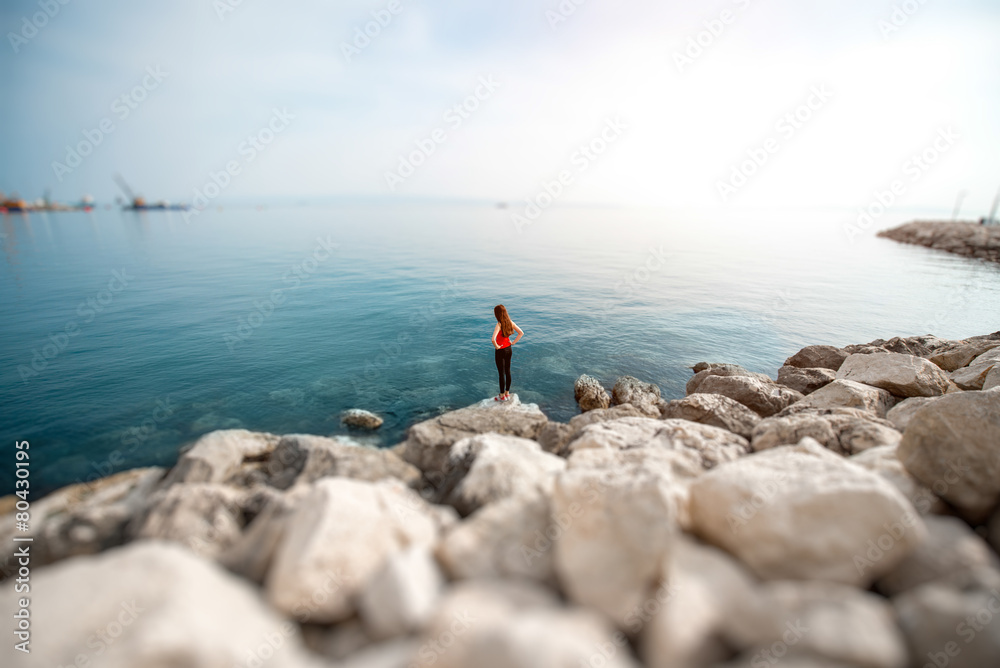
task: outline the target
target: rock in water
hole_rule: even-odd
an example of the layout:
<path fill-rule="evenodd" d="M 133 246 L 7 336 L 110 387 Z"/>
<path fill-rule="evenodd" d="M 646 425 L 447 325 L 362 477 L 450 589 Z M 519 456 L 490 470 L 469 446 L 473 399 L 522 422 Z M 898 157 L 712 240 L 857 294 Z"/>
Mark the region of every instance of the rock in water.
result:
<path fill-rule="evenodd" d="M 534 439 L 548 421 L 536 404 L 521 404 L 516 394 L 507 402 L 498 402 L 488 399 L 462 409 L 448 412 L 410 427 L 404 449 L 403 458 L 427 474 L 443 475 L 448 463 L 451 446 L 462 438 L 490 432 L 500 434 L 508 434 L 525 438 Z"/>
<path fill-rule="evenodd" d="M 693 393 L 684 398 L 660 404 L 660 416 L 664 419 L 682 419 L 728 430 L 745 438 L 749 438 L 753 429 L 761 419 L 757 414 L 733 399 L 719 394 Z"/>
<path fill-rule="evenodd" d="M 925 537 L 926 529 L 909 501 L 886 480 L 830 452 L 808 437 L 795 446 L 784 446 L 759 453 L 719 466 L 696 480 L 691 487 L 691 513 L 694 532 L 737 556 L 763 579 L 811 579 L 865 586 L 894 567 Z"/>
<path fill-rule="evenodd" d="M 786 365 L 779 368 L 777 382 L 807 395 L 827 385 L 836 379 L 836 372 L 830 369 L 820 368 L 802 368 Z"/>
<path fill-rule="evenodd" d="M 986 521 L 1000 501 L 1000 391 L 952 393 L 918 410 L 909 423 L 899 446 L 899 458 L 915 477 L 952 504 L 970 522 L 976 524 Z"/>
<path fill-rule="evenodd" d="M 785 360 L 784 365 L 801 368 L 822 368 L 831 370 L 836 372 L 847 358 L 849 354 L 841 349 L 827 345 L 812 345 L 804 348 L 794 355 Z"/>
<path fill-rule="evenodd" d="M 880 354 L 853 354 L 846 360 L 837 373 L 838 379 L 850 380 L 884 389 L 897 396 L 907 397 L 922 396 L 938 396 L 946 393 L 951 386 L 949 376 L 936 365 L 920 357 L 896 353 L 882 353 Z"/>
<path fill-rule="evenodd" d="M 363 429 L 374 430 L 379 428 L 383 424 L 384 420 L 377 415 L 369 411 L 361 409 L 349 409 L 342 414 L 341 421 L 349 426 Z"/>
<path fill-rule="evenodd" d="M 596 409 L 605 409 L 610 406 L 611 398 L 599 381 L 594 377 L 587 375 L 581 375 L 576 381 L 574 385 L 574 397 L 582 412 L 585 412 Z"/>
<path fill-rule="evenodd" d="M 302 646 L 297 625 L 267 608 L 254 586 L 177 545 L 153 541 L 141 541 L 94 556 L 77 558 L 31 573 L 32 616 L 31 666 L 70 666 L 99 665 L 106 668 L 194 666 L 201 668 L 227 668 L 261 663 L 278 668 L 306 668 L 315 665 Z M 17 610 L 14 587 L 2 588 L 0 600 L 4 610 Z M 11 656 L 13 641 L 9 640 L 1 655 Z M 16 660 L 3 665 L 21 665 Z"/>
<path fill-rule="evenodd" d="M 747 376 L 726 376 L 710 375 L 703 380 L 698 387 L 698 392 L 723 395 L 737 401 L 763 417 L 771 416 L 804 397 L 801 393 L 771 381 L 765 382 L 756 378 Z"/>
<path fill-rule="evenodd" d="M 657 406 L 661 396 L 659 387 L 651 383 L 647 383 L 630 376 L 624 376 L 617 380 L 612 390 L 612 402 L 617 405 L 630 404 L 645 413 L 654 417 L 659 417 L 659 410 Z"/>
<path fill-rule="evenodd" d="M 311 622 L 318 623 L 341 621 L 354 613 L 356 596 L 393 553 L 412 546 L 433 546 L 437 540 L 441 516 L 417 495 L 397 481 L 364 482 L 340 478 L 325 478 L 314 483 L 312 493 L 300 502 L 288 523 L 283 540 L 274 556 L 265 584 L 268 599 L 277 609 L 291 615 L 309 609 Z"/>

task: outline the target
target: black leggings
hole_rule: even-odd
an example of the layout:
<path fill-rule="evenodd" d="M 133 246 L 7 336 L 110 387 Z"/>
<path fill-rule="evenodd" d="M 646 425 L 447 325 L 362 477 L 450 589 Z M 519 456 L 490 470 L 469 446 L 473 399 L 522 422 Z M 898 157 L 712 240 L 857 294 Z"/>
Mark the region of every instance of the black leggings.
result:
<path fill-rule="evenodd" d="M 495 360 L 499 376 L 499 386 L 501 395 L 505 392 L 509 391 L 511 383 L 511 373 L 510 369 L 512 354 L 512 346 L 509 346 L 495 350 Z"/>

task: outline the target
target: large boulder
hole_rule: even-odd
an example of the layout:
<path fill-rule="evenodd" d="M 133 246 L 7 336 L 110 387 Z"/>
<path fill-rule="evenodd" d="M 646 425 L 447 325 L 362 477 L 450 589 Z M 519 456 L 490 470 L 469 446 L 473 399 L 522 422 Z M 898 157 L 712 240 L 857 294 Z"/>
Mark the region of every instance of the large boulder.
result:
<path fill-rule="evenodd" d="M 684 448 L 676 449 L 639 447 L 621 450 L 602 448 L 587 448 L 574 451 L 567 460 L 567 471 L 583 469 L 611 477 L 650 476 L 659 478 L 670 500 L 672 509 L 671 514 L 685 531 L 690 529 L 689 506 L 689 485 L 714 464 L 706 461 L 696 451 Z M 559 523 L 561 518 L 552 518 Z"/>
<path fill-rule="evenodd" d="M 969 573 L 981 568 L 997 568 L 1000 564 L 1000 559 L 991 551 L 990 546 L 961 519 L 954 517 L 929 516 L 924 518 L 928 536 L 923 542 L 890 572 L 880 578 L 877 584 L 879 590 L 886 595 L 892 597 L 932 581 L 939 580 L 965 572 Z"/>
<path fill-rule="evenodd" d="M 875 447 L 898 444 L 902 435 L 889 423 L 861 410 L 850 408 L 832 408 L 791 413 L 787 415 L 781 414 L 762 420 L 753 431 L 751 441 L 753 450 L 760 451 L 783 445 L 796 445 L 802 438 L 811 437 L 832 451 L 845 456 L 849 456 Z"/>
<path fill-rule="evenodd" d="M 752 410 L 762 417 L 768 417 L 802 399 L 804 395 L 790 388 L 777 384 L 770 380 L 766 382 L 754 377 L 744 376 L 728 376 L 710 375 L 703 380 L 698 387 L 698 392 L 723 395 L 735 400 Z"/>
<path fill-rule="evenodd" d="M 373 638 L 384 639 L 420 631 L 430 619 L 443 589 L 444 581 L 436 562 L 427 546 L 413 546 L 388 557 L 381 570 L 370 579 L 361 591 L 358 602 L 359 611 L 369 633 Z"/>
<path fill-rule="evenodd" d="M 265 663 L 276 668 L 302 668 L 315 665 L 302 646 L 298 626 L 267 608 L 254 586 L 178 546 L 154 541 L 140 541 L 96 555 L 75 558 L 31 573 L 31 655 L 22 655 L 13 649 L 13 638 L 6 639 L 0 660 L 5 666 L 75 666 L 98 665 L 108 668 L 188 666 L 202 668 L 222 668 Z M 9 586 L 0 591 L 0 605 L 10 614 L 18 609 L 17 599 L 23 596 Z"/>
<path fill-rule="evenodd" d="M 602 385 L 599 380 L 591 376 L 584 374 L 577 379 L 574 384 L 574 397 L 581 410 L 585 412 L 596 409 L 605 409 L 609 407 L 611 402 L 611 397 Z"/>
<path fill-rule="evenodd" d="M 846 360 L 837 373 L 838 379 L 851 380 L 887 390 L 894 395 L 903 397 L 924 396 L 938 396 L 946 393 L 951 386 L 948 374 L 927 360 L 916 356 L 896 353 L 882 353 L 880 354 L 853 354 Z"/>
<path fill-rule="evenodd" d="M 537 442 L 514 436 L 494 434 L 483 434 L 459 440 L 452 447 L 445 479 L 439 491 L 441 499 L 453 506 L 463 515 L 467 515 L 484 505 L 515 494 L 527 494 L 536 489 L 545 490 L 551 489 L 552 481 L 555 474 L 565 469 L 566 463 L 563 458 L 543 451 Z"/>
<path fill-rule="evenodd" d="M 741 376 L 754 378 L 764 383 L 774 383 L 767 375 L 750 371 L 739 365 L 720 363 L 700 363 L 691 368 L 695 373 L 687 382 L 685 390 L 688 395 L 698 392 L 705 392 L 700 389 L 702 381 L 711 376 Z"/>
<path fill-rule="evenodd" d="M 985 378 L 982 388 L 983 391 L 988 391 L 1000 387 L 1000 363 L 993 366 Z"/>
<path fill-rule="evenodd" d="M 994 367 L 994 364 L 978 366 L 972 366 L 961 368 L 950 374 L 950 378 L 960 389 L 968 391 L 982 390 L 988 375 Z"/>
<path fill-rule="evenodd" d="M 234 545 L 240 537 L 245 521 L 243 509 L 247 492 L 230 486 L 208 483 L 186 483 L 160 489 L 149 497 L 127 526 L 126 532 L 130 539 L 156 539 L 176 542 L 184 545 L 202 557 L 213 558 Z"/>
<path fill-rule="evenodd" d="M 949 502 L 971 523 L 981 523 L 988 519 L 1000 501 L 1000 457 L 997 452 L 1000 441 L 1000 392 L 963 392 L 949 395 L 920 409 L 910 421 L 899 446 L 899 458 L 914 476 Z"/>
<path fill-rule="evenodd" d="M 155 467 L 130 470 L 92 481 L 65 487 L 31 503 L 31 524 L 34 539 L 31 552 L 32 564 L 39 566 L 74 556 L 98 553 L 127 541 L 126 529 L 128 522 L 146 505 L 148 497 L 161 481 L 165 472 L 162 468 Z M 16 497 L 8 497 L 12 500 L 10 513 L 4 516 L 0 537 L 5 544 L 11 545 L 15 527 L 14 501 L 21 501 Z M 0 578 L 15 571 L 15 567 L 0 574 Z"/>
<path fill-rule="evenodd" d="M 646 592 L 658 577 L 661 562 L 667 554 L 676 530 L 675 507 L 668 487 L 660 476 L 638 470 L 604 471 L 582 468 L 565 471 L 557 478 L 552 503 L 553 517 L 567 518 L 554 547 L 554 565 L 563 590 L 573 602 L 599 610 L 621 627 L 632 609 L 642 603 Z"/>
<path fill-rule="evenodd" d="M 589 666 L 596 656 L 605 668 L 635 668 L 625 635 L 611 627 L 603 617 L 589 610 L 562 607 L 547 590 L 511 581 L 462 583 L 449 592 L 423 636 L 415 657 L 409 665 L 430 666 L 437 668 L 502 668 L 506 667 L 541 668 Z"/>
<path fill-rule="evenodd" d="M 217 556 L 217 560 L 231 571 L 259 584 L 263 583 L 273 558 L 282 542 L 286 528 L 299 503 L 313 491 L 309 485 L 299 485 L 284 493 L 276 491 L 261 499 L 259 510 L 238 538 Z"/>
<path fill-rule="evenodd" d="M 866 411 L 880 418 L 884 418 L 888 410 L 893 407 L 897 400 L 891 393 L 886 390 L 850 380 L 836 380 L 815 391 L 804 399 L 785 409 L 784 414 L 813 409 L 848 408 L 854 408 Z"/>
<path fill-rule="evenodd" d="M 1000 625 L 995 618 L 1000 609 L 1000 578 L 994 570 L 981 577 L 961 576 L 956 582 L 935 581 L 905 592 L 894 599 L 898 622 L 908 642 L 912 656 L 920 661 L 914 665 L 945 666 L 949 668 L 981 668 L 1000 665 Z"/>
<path fill-rule="evenodd" d="M 693 393 L 684 398 L 660 403 L 660 416 L 664 419 L 682 419 L 728 430 L 745 438 L 749 438 L 752 431 L 761 418 L 757 414 L 738 402 L 723 395 L 715 394 Z"/>
<path fill-rule="evenodd" d="M 677 537 L 671 555 L 663 562 L 662 585 L 651 592 L 644 603 L 633 610 L 624 628 L 630 634 L 641 638 L 641 654 L 650 668 L 678 668 L 709 665 L 730 655 L 733 650 L 746 650 L 779 631 L 754 579 L 745 568 L 725 552 L 683 537 Z"/>
<path fill-rule="evenodd" d="M 488 399 L 468 407 L 448 412 L 410 427 L 403 449 L 403 458 L 427 474 L 442 475 L 448 463 L 451 446 L 463 438 L 485 433 L 507 434 L 532 439 L 536 437 L 548 420 L 535 404 L 522 404 L 515 393 L 508 402 L 498 402 Z"/>
<path fill-rule="evenodd" d="M 549 421 L 539 432 L 536 439 L 545 451 L 560 455 L 569 454 L 568 446 L 582 431 L 587 425 L 599 422 L 605 422 L 626 417 L 649 417 L 645 412 L 641 411 L 630 404 L 623 404 L 608 408 L 591 410 L 571 418 L 568 424 Z"/>
<path fill-rule="evenodd" d="M 553 524 L 550 498 L 539 490 L 528 494 L 509 497 L 481 508 L 463 521 L 452 525 L 438 544 L 437 556 L 445 570 L 453 579 L 495 579 L 507 577 L 532 579 L 548 584 L 555 584 L 552 548 L 562 529 Z"/>
<path fill-rule="evenodd" d="M 933 362 L 945 371 L 952 372 L 969 365 L 976 357 L 987 351 L 1000 346 L 1000 341 L 994 340 L 972 340 L 968 341 L 958 341 L 943 347 L 928 357 L 929 361 Z"/>
<path fill-rule="evenodd" d="M 371 577 L 378 572 L 391 554 L 412 546 L 433 546 L 448 518 L 398 481 L 388 480 L 373 483 L 341 478 L 325 478 L 314 483 L 311 493 L 298 504 L 286 527 L 283 539 L 275 554 L 265 581 L 265 588 L 269 602 L 280 611 L 293 615 L 305 607 L 311 611 L 310 620 L 317 623 L 336 622 L 350 617 L 355 611 L 355 599 Z"/>
<path fill-rule="evenodd" d="M 911 397 L 901 401 L 890 409 L 884 417 L 895 426 L 900 432 L 904 432 L 915 414 L 924 406 L 940 399 L 942 397 Z"/>
<path fill-rule="evenodd" d="M 882 597 L 844 585 L 820 582 L 796 582 L 782 581 L 768 584 L 764 589 L 775 620 L 773 637 L 762 639 L 761 646 L 791 649 L 793 654 L 806 654 L 841 662 L 846 666 L 862 666 L 868 668 L 906 668 L 908 655 L 905 639 L 897 627 L 893 609 Z M 774 651 L 769 658 L 776 658 L 780 652 Z M 766 655 L 762 653 L 758 656 L 763 664 Z"/>
<path fill-rule="evenodd" d="M 801 368 L 822 368 L 837 371 L 849 354 L 841 349 L 827 345 L 812 345 L 804 348 L 786 360 L 784 365 Z"/>
<path fill-rule="evenodd" d="M 832 453 L 808 437 L 795 446 L 783 446 L 761 452 L 718 467 L 695 480 L 691 487 L 691 519 L 696 534 L 737 556 L 763 579 L 811 579 L 865 586 L 894 567 L 924 538 L 925 528 L 910 503 L 896 488 L 880 477 Z"/>
<path fill-rule="evenodd" d="M 280 439 L 272 434 L 252 432 L 240 429 L 214 431 L 203 436 L 182 452 L 175 466 L 168 472 L 163 486 L 181 482 L 191 483 L 202 482 L 210 483 L 227 481 L 231 476 L 238 473 L 245 459 L 262 459 L 272 452 Z"/>
<path fill-rule="evenodd" d="M 390 450 L 367 447 L 342 437 L 332 438 L 311 435 L 294 434 L 281 437 L 264 468 L 267 482 L 278 489 L 286 489 L 295 484 L 307 484 L 325 477 L 333 476 L 354 478 L 359 480 L 374 481 L 386 478 L 396 478 L 412 486 L 419 482 L 421 473 Z"/>
<path fill-rule="evenodd" d="M 641 448 L 651 448 L 683 452 L 693 458 L 705 469 L 745 455 L 750 451 L 748 440 L 723 429 L 689 421 L 676 419 L 656 420 L 648 418 L 623 418 L 617 420 L 592 424 L 585 428 L 578 437 L 571 442 L 569 448 L 572 453 L 591 448 L 618 450 Z"/>
<path fill-rule="evenodd" d="M 631 376 L 624 376 L 617 379 L 612 389 L 611 399 L 615 405 L 630 404 L 644 413 L 653 417 L 659 417 L 659 412 L 657 406 L 661 396 L 659 387 L 654 384 L 641 381 Z"/>
<path fill-rule="evenodd" d="M 808 395 L 836 380 L 836 372 L 830 369 L 822 368 L 802 368 L 786 365 L 778 370 L 777 382 L 798 391 L 804 395 Z"/>
<path fill-rule="evenodd" d="M 951 513 L 947 504 L 931 490 L 909 473 L 897 456 L 898 447 L 893 444 L 871 448 L 850 457 L 850 461 L 859 465 L 883 477 L 896 487 L 909 500 L 920 515 L 942 515 Z"/>

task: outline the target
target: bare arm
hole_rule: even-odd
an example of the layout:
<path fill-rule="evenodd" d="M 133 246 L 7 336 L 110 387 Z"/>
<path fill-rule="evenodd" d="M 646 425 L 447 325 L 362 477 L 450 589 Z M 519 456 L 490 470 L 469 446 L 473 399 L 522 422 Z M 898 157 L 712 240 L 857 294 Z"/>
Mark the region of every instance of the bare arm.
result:
<path fill-rule="evenodd" d="M 495 349 L 499 349 L 496 339 L 497 336 L 500 331 L 500 326 L 498 322 L 494 329 L 492 337 L 492 343 Z"/>
<path fill-rule="evenodd" d="M 517 336 L 511 343 L 512 346 L 523 337 L 524 333 L 512 320 L 512 324 L 517 333 Z"/>

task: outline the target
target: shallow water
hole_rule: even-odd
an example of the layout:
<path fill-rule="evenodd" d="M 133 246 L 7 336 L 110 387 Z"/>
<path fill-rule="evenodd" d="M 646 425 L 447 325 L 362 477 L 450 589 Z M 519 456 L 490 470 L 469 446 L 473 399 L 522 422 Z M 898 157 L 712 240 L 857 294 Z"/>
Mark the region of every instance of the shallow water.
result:
<path fill-rule="evenodd" d="M 571 386 L 580 373 L 591 373 L 609 385 L 624 373 L 657 382 L 667 397 L 682 397 L 691 364 L 701 360 L 735 362 L 773 376 L 784 359 L 803 345 L 860 343 L 876 338 L 929 333 L 956 338 L 1000 330 L 1000 267 L 876 238 L 870 229 L 851 241 L 843 229 L 853 218 L 846 210 L 715 213 L 605 208 L 552 208 L 519 232 L 510 221 L 512 210 L 470 204 L 340 205 L 206 211 L 186 222 L 181 213 L 104 211 L 2 217 L 0 279 L 3 456 L 13 458 L 13 440 L 30 439 L 34 493 L 139 465 L 170 465 L 182 445 L 213 429 L 236 427 L 280 433 L 348 434 L 338 421 L 341 410 L 357 406 L 381 412 L 387 423 L 367 440 L 388 446 L 400 441 L 408 425 L 441 411 L 470 404 L 497 391 L 491 337 L 494 304 L 503 302 L 527 335 L 513 350 L 513 390 L 555 419 L 566 420 L 576 412 Z M 12 466 L 2 466 L 0 494 L 13 490 Z M 879 220 L 882 227 L 920 216 L 912 211 Z"/>

